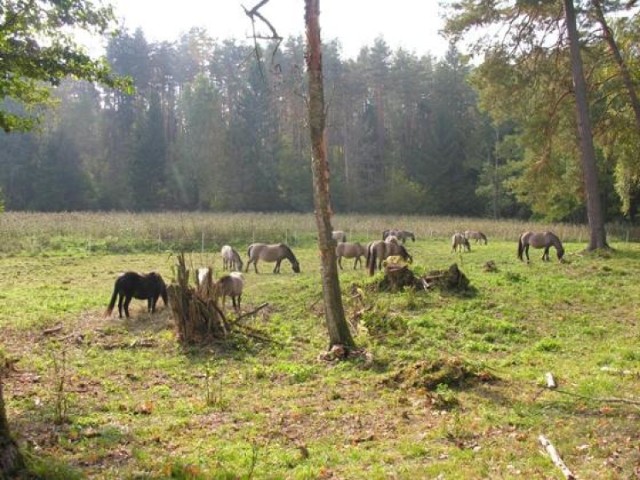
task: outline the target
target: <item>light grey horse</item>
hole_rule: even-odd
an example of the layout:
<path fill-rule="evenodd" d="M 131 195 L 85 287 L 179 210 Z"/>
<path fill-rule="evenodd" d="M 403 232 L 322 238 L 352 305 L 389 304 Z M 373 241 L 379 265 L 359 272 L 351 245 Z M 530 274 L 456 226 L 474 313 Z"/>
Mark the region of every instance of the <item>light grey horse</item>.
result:
<path fill-rule="evenodd" d="M 549 250 L 551 246 L 554 246 L 556 250 L 558 260 L 562 262 L 565 251 L 561 241 L 554 233 L 549 231 L 538 233 L 529 231 L 522 234 L 519 239 L 518 246 L 518 258 L 523 261 L 523 253 L 526 257 L 528 263 L 529 261 L 529 256 L 528 251 L 530 246 L 537 248 L 544 248 L 542 259 L 544 261 L 549 261 Z"/>
<path fill-rule="evenodd" d="M 223 261 L 223 270 L 229 270 L 242 271 L 243 267 L 243 262 L 238 252 L 229 245 L 224 245 L 220 251 Z"/>
<path fill-rule="evenodd" d="M 295 256 L 290 248 L 285 243 L 275 244 L 253 243 L 248 248 L 248 253 L 249 259 L 246 265 L 245 271 L 246 273 L 253 262 L 255 272 L 258 273 L 257 264 L 258 260 L 262 260 L 266 262 L 277 262 L 272 273 L 280 273 L 280 269 L 281 261 L 286 258 L 291 264 L 293 270 L 296 274 L 300 272 L 300 266 Z"/>
<path fill-rule="evenodd" d="M 357 242 L 354 243 L 342 242 L 336 246 L 336 254 L 338 262 L 340 269 L 343 268 L 341 263 L 342 257 L 349 258 L 355 258 L 354 263 L 354 270 L 359 262 L 362 267 L 362 257 L 366 255 L 366 250 L 364 246 Z"/>
<path fill-rule="evenodd" d="M 453 234 L 451 240 L 452 252 L 461 251 L 459 252 L 466 251 L 471 251 L 469 240 L 461 233 L 457 232 Z"/>
<path fill-rule="evenodd" d="M 332 238 L 338 242 L 338 243 L 347 241 L 347 237 L 345 232 L 340 230 L 336 230 L 332 232 Z"/>
<path fill-rule="evenodd" d="M 484 243 L 486 246 L 488 242 L 486 235 L 483 233 L 479 231 L 472 231 L 468 230 L 464 232 L 464 234 L 465 238 L 470 239 L 474 239 L 476 243 L 480 243 L 478 242 Z"/>

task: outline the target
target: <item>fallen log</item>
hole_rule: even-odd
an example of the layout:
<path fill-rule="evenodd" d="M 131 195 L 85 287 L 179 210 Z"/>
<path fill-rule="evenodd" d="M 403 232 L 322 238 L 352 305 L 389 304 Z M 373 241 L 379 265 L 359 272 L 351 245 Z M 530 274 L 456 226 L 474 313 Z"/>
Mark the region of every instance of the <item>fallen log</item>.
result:
<path fill-rule="evenodd" d="M 551 442 L 542 434 L 538 436 L 539 441 L 545 449 L 546 452 L 550 457 L 553 462 L 561 471 L 567 480 L 575 480 L 576 478 L 572 472 L 566 465 Z"/>

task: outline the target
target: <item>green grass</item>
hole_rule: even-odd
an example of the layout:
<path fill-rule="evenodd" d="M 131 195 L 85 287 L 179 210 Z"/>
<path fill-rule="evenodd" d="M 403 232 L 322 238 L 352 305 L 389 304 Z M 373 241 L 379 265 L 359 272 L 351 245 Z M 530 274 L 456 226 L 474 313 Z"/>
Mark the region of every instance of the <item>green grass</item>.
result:
<path fill-rule="evenodd" d="M 546 434 L 579 478 L 632 478 L 639 462 L 637 427 L 640 413 L 636 405 L 605 400 L 612 397 L 640 401 L 639 304 L 640 244 L 624 242 L 626 235 L 609 235 L 614 251 L 606 255 L 583 254 L 585 229 L 577 226 L 552 225 L 565 241 L 568 263 L 540 262 L 541 251 L 532 250 L 530 265 L 515 259 L 516 239 L 522 229 L 549 226 L 464 219 L 337 217 L 333 223 L 358 241 L 377 238 L 384 226 L 395 225 L 414 230 L 419 240 L 407 244 L 417 273 L 446 268 L 455 261 L 472 282 L 473 294 L 459 296 L 437 292 L 376 293 L 372 286 L 379 278 L 346 268 L 341 274 L 346 316 L 357 325 L 355 341 L 372 355 L 371 363 L 361 359 L 329 364 L 317 358 L 326 348 L 314 224 L 311 216 L 69 214 L 65 215 L 7 214 L 0 216 L 2 237 L 15 243 L 0 247 L 0 326 L 4 356 L 20 360 L 5 382 L 5 399 L 12 430 L 41 478 L 289 478 L 474 478 L 563 478 L 547 457 L 540 454 L 537 435 Z M 269 343 L 241 336 L 197 350 L 178 346 L 168 308 L 148 316 L 141 301 L 132 302 L 132 319 L 102 318 L 118 272 L 158 270 L 168 280 L 172 280 L 176 246 L 191 246 L 190 266 L 212 265 L 220 274 L 219 244 L 232 243 L 243 255 L 247 242 L 271 241 L 288 239 L 300 261 L 303 273 L 295 276 L 285 261 L 280 275 L 270 274 L 270 265 L 260 264 L 261 274 L 247 273 L 243 311 L 269 301 L 269 307 L 245 322 L 269 336 Z M 465 228 L 482 229 L 489 237 L 489 246 L 472 246 L 471 253 L 450 254 L 449 234 Z M 418 368 L 442 362 L 481 376 L 458 381 L 446 376 L 434 389 L 423 388 L 426 374 Z M 60 379 L 53 363 L 65 351 L 64 392 L 54 390 Z M 544 373 L 552 371 L 563 393 L 544 389 Z M 57 403 L 65 400 L 67 422 L 55 424 Z M 364 291 L 364 306 L 350 296 L 352 284 Z M 489 259 L 499 267 L 496 272 L 484 271 Z M 63 329 L 47 336 L 42 330 L 58 325 Z"/>

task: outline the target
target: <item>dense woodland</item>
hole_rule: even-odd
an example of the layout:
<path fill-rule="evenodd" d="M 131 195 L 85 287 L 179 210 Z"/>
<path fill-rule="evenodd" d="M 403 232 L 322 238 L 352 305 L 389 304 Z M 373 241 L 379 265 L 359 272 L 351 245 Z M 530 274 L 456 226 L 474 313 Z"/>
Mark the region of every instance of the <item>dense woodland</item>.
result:
<path fill-rule="evenodd" d="M 141 31 L 120 33 L 108 41 L 106 56 L 116 74 L 132 76 L 136 87 L 135 95 L 69 79 L 55 89 L 58 107 L 49 111 L 37 132 L 0 134 L 0 182 L 7 210 L 96 210 L 309 211 L 313 209 L 302 38 L 288 38 L 275 50 L 255 50 L 253 45 L 230 40 L 216 41 L 196 28 L 174 42 L 149 43 Z M 323 56 L 328 115 L 327 148 L 331 167 L 332 199 L 335 211 L 350 212 L 413 213 L 529 218 L 532 214 L 555 220 L 583 221 L 585 217 L 574 108 L 570 95 L 571 77 L 565 45 L 517 58 L 485 57 L 485 63 L 472 63 L 453 46 L 442 59 L 389 48 L 382 37 L 363 49 L 356 59 L 342 59 L 338 40 L 325 43 Z M 604 41 L 593 34 L 583 55 L 588 76 L 603 197 L 608 220 L 635 214 L 639 135 Z M 638 77 L 638 18 L 631 16 L 615 23 L 617 39 L 634 76 Z"/>

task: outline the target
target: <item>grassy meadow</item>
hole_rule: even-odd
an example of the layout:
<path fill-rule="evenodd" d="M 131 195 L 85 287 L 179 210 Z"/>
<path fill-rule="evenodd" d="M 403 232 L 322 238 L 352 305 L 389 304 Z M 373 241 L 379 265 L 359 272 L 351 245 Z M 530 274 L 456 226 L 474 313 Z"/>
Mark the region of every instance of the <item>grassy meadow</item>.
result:
<path fill-rule="evenodd" d="M 640 476 L 640 247 L 638 230 L 612 226 L 608 229 L 611 253 L 584 254 L 588 233 L 586 227 L 456 218 L 336 215 L 333 226 L 361 242 L 379 238 L 384 228 L 397 227 L 415 231 L 416 241 L 405 244 L 415 260 L 411 268 L 418 276 L 457 263 L 473 287 L 460 295 L 441 291 L 381 293 L 375 289 L 383 274 L 370 277 L 345 259 L 341 279 L 345 309 L 356 343 L 368 354 L 340 363 L 319 358 L 327 348 L 314 220 L 312 214 L 37 214 L 8 212 L 0 215 L 0 352 L 11 367 L 4 381 L 4 394 L 11 431 L 23 448 L 32 470 L 43 478 L 210 479 L 458 479 L 565 478 L 541 448 L 537 437 L 543 433 L 554 445 L 569 468 L 581 479 L 631 479 Z M 281 275 L 271 274 L 272 264 L 259 263 L 260 274 L 245 273 L 244 313 L 268 301 L 268 306 L 242 321 L 255 335 L 233 334 L 227 340 L 197 348 L 179 346 L 169 309 L 160 302 L 159 313 L 148 315 L 143 301 L 133 300 L 129 320 L 103 316 L 118 272 L 158 270 L 169 283 L 174 276 L 177 254 L 184 250 L 190 268 L 211 265 L 219 276 L 223 266 L 217 252 L 223 243 L 234 245 L 246 262 L 246 246 L 254 241 L 290 243 L 303 269 L 297 276 L 284 260 Z M 565 241 L 566 263 L 540 261 L 542 251 L 531 249 L 529 265 L 516 259 L 517 238 L 523 230 L 551 228 Z M 471 253 L 451 253 L 449 239 L 454 230 L 479 229 L 488 234 L 488 246 L 471 244 Z M 551 371 L 558 384 L 557 390 L 546 389 L 545 374 Z M 488 261 L 496 263 L 495 272 L 485 268 Z"/>

